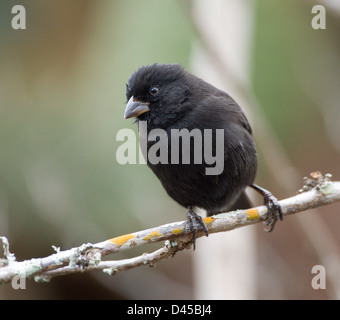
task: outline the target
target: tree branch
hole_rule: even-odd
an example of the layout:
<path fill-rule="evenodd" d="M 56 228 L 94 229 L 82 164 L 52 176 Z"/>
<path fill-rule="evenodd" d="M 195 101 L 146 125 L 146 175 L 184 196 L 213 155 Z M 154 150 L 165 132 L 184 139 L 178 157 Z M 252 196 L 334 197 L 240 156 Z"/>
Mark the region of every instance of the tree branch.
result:
<path fill-rule="evenodd" d="M 84 244 L 79 247 L 63 251 L 52 246 L 57 252 L 47 257 L 22 261 L 16 261 L 14 256 L 9 250 L 9 245 L 6 237 L 0 237 L 3 245 L 4 259 L 0 259 L 0 283 L 10 282 L 16 276 L 24 278 L 33 278 L 37 281 L 48 281 L 55 276 L 99 270 L 112 275 L 120 271 L 138 267 L 146 264 L 152 266 L 157 262 L 170 256 L 181 250 L 190 248 L 192 234 L 185 229 L 185 221 L 180 221 L 120 236 L 94 244 Z M 279 201 L 285 216 L 339 201 L 340 201 L 340 181 L 334 182 L 330 181 L 331 174 L 323 176 L 320 172 L 313 172 L 310 178 L 305 178 L 305 183 L 298 195 Z M 266 220 L 267 206 L 260 206 L 251 209 L 228 212 L 205 218 L 204 221 L 208 228 L 209 234 L 228 231 Z M 133 258 L 114 261 L 102 261 L 102 257 L 134 247 L 140 246 L 165 240 L 165 245 L 152 253 L 146 253 Z M 197 238 L 205 235 L 203 231 L 198 233 Z"/>

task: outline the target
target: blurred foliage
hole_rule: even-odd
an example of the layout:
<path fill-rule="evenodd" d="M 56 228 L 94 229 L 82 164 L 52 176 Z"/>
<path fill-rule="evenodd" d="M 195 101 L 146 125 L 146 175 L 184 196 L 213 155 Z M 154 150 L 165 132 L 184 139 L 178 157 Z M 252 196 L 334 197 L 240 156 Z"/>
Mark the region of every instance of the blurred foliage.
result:
<path fill-rule="evenodd" d="M 339 62 L 340 40 L 337 35 L 340 29 L 339 20 L 334 19 L 331 12 L 327 10 L 327 30 L 314 30 L 311 26 L 311 9 L 314 4 L 306 2 L 286 1 L 273 2 L 268 0 L 259 0 L 257 7 L 257 17 L 258 21 L 254 41 L 255 49 L 254 56 L 253 81 L 256 94 L 266 112 L 272 126 L 278 134 L 287 151 L 296 165 L 301 167 L 307 174 L 318 166 L 319 170 L 329 170 L 328 163 L 322 161 L 330 151 L 332 156 L 336 156 L 329 144 L 329 140 L 322 121 L 322 113 L 328 113 L 328 109 L 321 110 L 325 106 L 316 106 L 320 101 L 313 100 L 304 87 L 306 83 L 312 85 L 310 89 L 317 93 L 323 100 L 325 95 L 324 84 L 328 77 L 332 78 L 329 72 L 336 72 L 329 67 L 333 61 L 329 59 L 334 55 Z M 307 149 L 309 154 L 308 158 L 304 158 Z"/>

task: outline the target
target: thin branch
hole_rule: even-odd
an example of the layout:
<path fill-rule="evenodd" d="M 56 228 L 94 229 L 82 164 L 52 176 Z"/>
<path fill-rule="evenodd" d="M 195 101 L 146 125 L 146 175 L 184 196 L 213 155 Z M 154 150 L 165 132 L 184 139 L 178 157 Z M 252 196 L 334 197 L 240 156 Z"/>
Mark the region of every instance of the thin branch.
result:
<path fill-rule="evenodd" d="M 9 245 L 6 237 L 0 237 L 3 244 L 5 259 L 0 259 L 0 283 L 10 282 L 16 276 L 24 278 L 33 278 L 37 281 L 47 281 L 56 276 L 87 271 L 103 271 L 111 275 L 121 271 L 145 265 L 153 265 L 157 262 L 170 256 L 181 250 L 191 248 L 191 232 L 187 231 L 185 221 L 180 221 L 120 236 L 95 244 L 84 244 L 79 247 L 63 251 L 54 247 L 57 252 L 47 257 L 16 262 L 15 257 L 9 250 Z M 330 175 L 322 176 L 319 172 L 315 172 L 310 179 L 305 177 L 305 184 L 298 195 L 279 201 L 285 216 L 339 201 L 340 201 L 340 181 L 334 182 L 330 181 Z M 251 209 L 228 212 L 205 218 L 204 221 L 208 228 L 209 234 L 227 231 L 246 226 L 266 220 L 267 206 L 260 206 Z M 114 261 L 102 261 L 102 257 L 134 247 L 142 246 L 159 241 L 165 241 L 165 246 L 151 253 L 146 253 L 133 258 Z M 201 237 L 206 234 L 202 231 L 196 237 Z"/>

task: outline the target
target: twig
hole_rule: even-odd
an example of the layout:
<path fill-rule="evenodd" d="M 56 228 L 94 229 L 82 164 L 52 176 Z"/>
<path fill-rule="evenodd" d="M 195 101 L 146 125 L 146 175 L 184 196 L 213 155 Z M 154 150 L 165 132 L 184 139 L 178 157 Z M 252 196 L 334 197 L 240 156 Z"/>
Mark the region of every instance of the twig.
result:
<path fill-rule="evenodd" d="M 15 261 L 14 255 L 10 253 L 6 237 L 0 237 L 4 247 L 5 263 L 0 264 L 0 283 L 10 282 L 17 275 L 24 278 L 33 278 L 37 281 L 47 281 L 53 277 L 79 272 L 100 270 L 110 274 L 144 265 L 153 265 L 158 261 L 173 255 L 180 250 L 190 248 L 191 233 L 185 229 L 185 221 L 180 221 L 116 237 L 96 244 L 83 244 L 82 246 L 64 251 L 54 247 L 57 252 L 47 257 L 22 261 Z M 319 172 L 315 172 L 310 179 L 305 178 L 305 184 L 298 195 L 280 201 L 284 215 L 288 215 L 340 201 L 340 181 L 334 182 L 330 181 L 330 175 L 323 176 Z M 205 218 L 204 221 L 208 228 L 209 234 L 228 231 L 266 220 L 267 206 L 260 206 L 251 209 L 228 212 Z M 115 261 L 101 261 L 102 257 L 134 247 L 140 246 L 165 240 L 165 245 L 156 251 L 132 258 Z M 202 231 L 196 237 L 201 237 L 206 234 Z"/>

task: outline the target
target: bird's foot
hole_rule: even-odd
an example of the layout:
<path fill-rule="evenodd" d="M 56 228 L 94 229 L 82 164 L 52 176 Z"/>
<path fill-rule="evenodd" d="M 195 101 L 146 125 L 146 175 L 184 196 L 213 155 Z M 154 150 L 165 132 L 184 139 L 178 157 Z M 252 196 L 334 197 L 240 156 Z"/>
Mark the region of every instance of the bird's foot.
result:
<path fill-rule="evenodd" d="M 263 195 L 264 199 L 264 203 L 267 207 L 268 209 L 267 218 L 265 222 L 264 223 L 267 228 L 265 228 L 266 233 L 267 232 L 271 232 L 274 228 L 276 223 L 279 218 L 282 222 L 283 218 L 283 215 L 282 208 L 279 203 L 277 199 L 271 192 L 260 187 L 254 184 L 250 186 Z"/>
<path fill-rule="evenodd" d="M 283 220 L 283 214 L 282 209 L 276 197 L 274 197 L 269 191 L 268 193 L 264 195 L 264 203 L 267 207 L 268 208 L 267 219 L 264 223 L 267 228 L 265 228 L 266 233 L 267 232 L 271 232 L 273 230 L 278 219 Z"/>
<path fill-rule="evenodd" d="M 192 237 L 191 242 L 193 245 L 193 250 L 195 250 L 196 238 L 198 230 L 199 231 L 204 231 L 207 237 L 208 235 L 208 229 L 201 216 L 196 214 L 191 206 L 189 206 L 188 209 L 187 216 L 186 225 L 185 229 L 192 232 Z"/>

